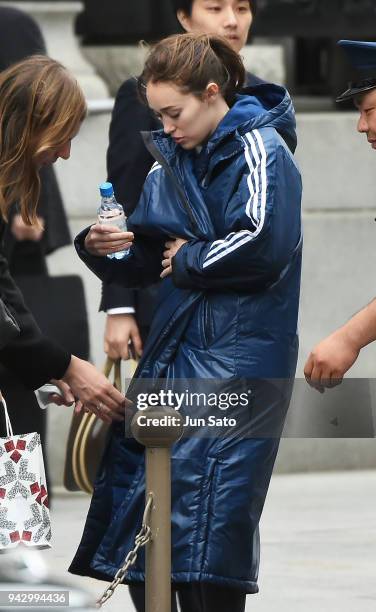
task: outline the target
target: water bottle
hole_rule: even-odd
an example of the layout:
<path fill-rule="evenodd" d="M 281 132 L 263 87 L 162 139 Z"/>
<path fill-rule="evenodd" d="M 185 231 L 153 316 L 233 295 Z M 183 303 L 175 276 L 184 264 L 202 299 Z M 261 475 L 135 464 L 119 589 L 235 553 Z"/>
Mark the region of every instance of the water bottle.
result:
<path fill-rule="evenodd" d="M 98 210 L 98 223 L 103 224 L 112 225 L 117 227 L 122 231 L 127 231 L 127 226 L 126 219 L 123 208 L 115 199 L 113 187 L 112 183 L 108 182 L 104 182 L 99 186 L 101 198 L 101 204 Z M 129 253 L 130 249 L 126 249 L 113 253 L 107 255 L 108 258 L 113 259 L 122 259 Z"/>

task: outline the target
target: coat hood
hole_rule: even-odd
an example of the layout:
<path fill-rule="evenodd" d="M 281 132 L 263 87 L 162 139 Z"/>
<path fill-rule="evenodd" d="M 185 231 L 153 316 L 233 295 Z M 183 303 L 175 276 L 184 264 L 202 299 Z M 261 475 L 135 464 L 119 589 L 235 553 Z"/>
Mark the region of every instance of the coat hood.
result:
<path fill-rule="evenodd" d="M 237 95 L 234 104 L 226 114 L 204 147 L 201 158 L 205 158 L 212 153 L 222 141 L 236 132 L 241 135 L 253 130 L 266 127 L 275 128 L 286 143 L 292 153 L 294 153 L 297 145 L 295 111 L 289 94 L 284 87 L 268 83 L 261 84 L 243 89 L 241 94 Z M 163 129 L 152 132 L 152 137 L 155 143 L 168 160 L 174 159 L 181 146 L 176 144 L 170 136 L 166 134 Z"/>
<path fill-rule="evenodd" d="M 208 144 L 209 148 L 215 147 L 218 142 L 231 133 L 237 131 L 241 134 L 256 129 L 267 127 L 275 128 L 288 145 L 293 154 L 296 148 L 296 124 L 294 108 L 289 94 L 285 88 L 272 84 L 266 83 L 242 90 L 236 97 L 235 103 L 217 127 Z"/>

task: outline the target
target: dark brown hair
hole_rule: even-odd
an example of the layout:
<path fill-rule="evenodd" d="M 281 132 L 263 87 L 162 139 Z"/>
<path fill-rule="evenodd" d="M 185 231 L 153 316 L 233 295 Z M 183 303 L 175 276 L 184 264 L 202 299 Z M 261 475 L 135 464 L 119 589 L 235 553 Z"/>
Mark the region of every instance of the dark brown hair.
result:
<path fill-rule="evenodd" d="M 40 190 L 39 170 L 37 160 L 41 153 L 63 145 L 76 134 L 86 114 L 86 104 L 83 92 L 76 80 L 60 63 L 48 57 L 35 55 L 12 66 L 0 74 L 0 214 L 6 219 L 10 206 L 19 201 L 22 218 L 28 224 L 35 223 Z"/>
<path fill-rule="evenodd" d="M 148 82 L 171 82 L 177 85 L 184 91 L 199 96 L 204 92 L 208 83 L 215 82 L 219 87 L 221 94 L 229 105 L 233 104 L 236 92 L 243 86 L 245 75 L 245 69 L 241 59 L 224 38 L 207 34 L 187 33 L 168 37 L 152 46 L 148 55 L 141 78 L 141 85 L 146 86 Z"/>

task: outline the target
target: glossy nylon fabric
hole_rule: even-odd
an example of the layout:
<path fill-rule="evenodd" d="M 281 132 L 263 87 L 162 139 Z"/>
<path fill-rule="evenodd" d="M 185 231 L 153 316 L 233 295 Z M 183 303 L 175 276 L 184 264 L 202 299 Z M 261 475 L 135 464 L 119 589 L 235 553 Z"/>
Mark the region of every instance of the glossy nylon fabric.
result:
<path fill-rule="evenodd" d="M 176 379 L 212 379 L 235 382 L 252 379 L 264 380 L 254 388 L 252 412 L 261 421 L 275 415 L 281 428 L 289 400 L 297 359 L 297 322 L 300 282 L 301 252 L 300 204 L 301 198 L 300 173 L 284 140 L 295 142 L 295 119 L 290 97 L 282 87 L 261 85 L 240 96 L 199 154 L 184 151 L 161 131 L 152 133 L 152 140 L 162 157 L 163 167 L 157 162 L 150 171 L 138 206 L 128 221 L 136 239 L 129 258 L 118 261 L 89 256 L 84 249 L 85 230 L 76 239 L 76 250 L 91 270 L 101 278 L 134 286 L 145 286 L 159 278 L 164 243 L 168 236 L 180 236 L 189 240 L 173 259 L 173 275 L 162 282 L 151 332 L 131 390 L 143 379 L 165 379 L 171 386 Z M 230 586 L 252 594 L 258 590 L 259 541 L 258 526 L 279 442 L 278 436 L 251 438 L 242 435 L 217 438 L 186 438 L 174 445 L 172 452 L 172 496 L 173 582 L 205 581 Z M 115 425 L 98 477 L 82 541 L 70 568 L 71 572 L 106 579 L 113 577 L 133 543 L 141 522 L 144 500 L 144 464 L 142 448 L 135 442 L 124 438 L 123 426 Z M 144 580 L 144 553 L 127 576 L 128 582 Z M 178 198 L 170 172 L 184 190 L 190 211 Z M 284 379 L 286 383 L 275 388 L 272 379 Z"/>

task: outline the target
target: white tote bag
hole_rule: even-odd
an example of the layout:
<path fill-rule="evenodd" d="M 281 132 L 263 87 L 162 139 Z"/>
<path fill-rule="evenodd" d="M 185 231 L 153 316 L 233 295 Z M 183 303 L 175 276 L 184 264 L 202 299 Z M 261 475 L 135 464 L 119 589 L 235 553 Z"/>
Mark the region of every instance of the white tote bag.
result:
<path fill-rule="evenodd" d="M 5 400 L 0 393 L 0 401 L 4 407 L 7 434 L 7 438 L 0 438 L 0 550 L 4 550 L 14 548 L 21 544 L 31 547 L 45 548 L 51 546 L 51 529 L 46 481 L 40 436 L 36 432 L 19 435 L 14 435 L 11 425 Z"/>

